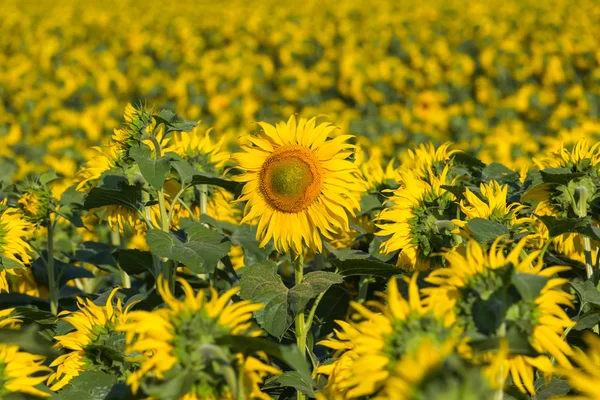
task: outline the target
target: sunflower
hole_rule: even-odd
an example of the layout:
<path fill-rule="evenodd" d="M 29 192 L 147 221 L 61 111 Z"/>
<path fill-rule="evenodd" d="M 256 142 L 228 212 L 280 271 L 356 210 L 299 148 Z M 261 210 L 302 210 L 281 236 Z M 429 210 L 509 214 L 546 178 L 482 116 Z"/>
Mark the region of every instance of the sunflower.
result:
<path fill-rule="evenodd" d="M 587 139 L 582 139 L 573 145 L 571 152 L 562 146 L 559 150 L 550 153 L 548 157 L 533 160 L 540 170 L 547 168 L 564 168 L 577 175 L 566 184 L 558 183 L 544 183 L 533 187 L 527 191 L 523 197 L 523 201 L 529 200 L 537 202 L 533 213 L 543 216 L 548 215 L 561 219 L 570 218 L 577 218 L 588 215 L 600 195 L 600 142 L 590 147 Z M 558 252 L 585 263 L 583 239 L 580 234 L 567 233 L 551 239 Z M 538 219 L 535 229 L 543 237 L 548 237 L 549 233 L 547 227 Z M 574 203 L 581 201 L 581 192 L 585 192 L 584 216 L 577 211 L 579 204 Z M 592 260 L 596 257 L 598 243 L 594 242 Z M 600 228 L 600 223 L 596 220 L 592 220 L 595 226 Z"/>
<path fill-rule="evenodd" d="M 349 229 L 347 214 L 354 215 L 361 206 L 355 194 L 365 191 L 365 185 L 357 165 L 347 159 L 352 155 L 354 146 L 346 142 L 353 136 L 344 134 L 328 141 L 328 137 L 336 128 L 328 123 L 316 124 L 316 118 L 306 120 L 302 118 L 297 122 L 293 115 L 286 123 L 279 123 L 275 126 L 265 123 L 259 123 L 263 129 L 259 135 L 247 137 L 253 145 L 242 145 L 243 152 L 234 154 L 233 159 L 245 173 L 234 177 L 236 181 L 245 183 L 239 201 L 246 201 L 243 223 L 258 221 L 257 238 L 263 248 L 272 238 L 276 250 L 282 253 L 292 250 L 299 255 L 305 248 L 322 252 L 322 236 L 330 240 L 336 231 Z"/>
<path fill-rule="evenodd" d="M 319 344 L 334 349 L 338 358 L 331 363 L 318 368 L 317 373 L 329 376 L 325 392 L 330 399 L 348 399 L 373 395 L 388 384 L 388 380 L 393 374 L 399 360 L 406 354 L 417 350 L 425 340 L 429 340 L 439 350 L 445 341 L 459 334 L 452 326 L 455 319 L 452 312 L 438 313 L 433 306 L 422 303 L 417 284 L 417 276 L 415 272 L 408 284 L 408 299 L 403 298 L 398 289 L 396 278 L 389 279 L 386 296 L 387 306 L 377 302 L 368 304 L 380 312 L 374 312 L 354 301 L 351 306 L 355 311 L 354 322 L 335 321 L 342 329 L 336 331 L 337 338 L 322 340 Z"/>
<path fill-rule="evenodd" d="M 540 250 L 533 251 L 520 260 L 520 256 L 530 238 L 524 237 L 505 255 L 505 248 L 498 245 L 502 237 L 498 237 L 487 252 L 475 241 L 469 241 L 464 255 L 454 249 L 444 255 L 450 266 L 432 272 L 426 280 L 436 286 L 422 290 L 428 295 L 426 303 L 442 314 L 445 310 L 452 310 L 458 317 L 458 322 L 466 330 L 493 337 L 501 337 L 507 332 L 526 338 L 534 353 L 539 353 L 536 357 L 518 354 L 509 354 L 504 363 L 506 375 L 510 371 L 514 383 L 521 391 L 536 394 L 533 385 L 534 367 L 546 373 L 552 371 L 551 356 L 563 367 L 572 367 L 567 358 L 573 352 L 562 336 L 566 328 L 576 325 L 563 310 L 564 306 L 572 307 L 571 295 L 558 289 L 562 285 L 569 283 L 567 279 L 553 277 L 556 273 L 570 269 L 557 266 L 544 268 Z M 517 273 L 546 279 L 544 286 L 534 299 L 526 300 L 513 291 L 505 292 L 503 275 L 510 268 Z M 508 292 L 508 307 L 505 313 L 498 316 L 500 324 L 497 331 L 485 331 L 475 323 L 472 318 L 478 306 L 493 304 L 494 299 Z M 489 312 L 495 311 L 491 307 Z"/>
<path fill-rule="evenodd" d="M 117 129 L 114 129 L 114 133 L 112 139 L 116 145 L 122 156 L 128 156 L 130 148 L 143 141 L 143 134 L 151 134 L 156 124 L 152 117 L 151 113 L 145 107 L 141 106 L 137 108 L 128 103 L 125 108 L 123 116 L 125 122 L 123 126 Z"/>
<path fill-rule="evenodd" d="M 59 314 L 60 319 L 75 327 L 73 331 L 63 335 L 54 337 L 58 341 L 54 346 L 68 352 L 56 358 L 49 366 L 57 369 L 48 377 L 48 384 L 52 385 L 51 390 L 58 391 L 66 385 L 81 372 L 94 365 L 120 377 L 126 374 L 127 370 L 123 371 L 118 365 L 125 365 L 124 369 L 132 366 L 123 354 L 123 346 L 117 344 L 123 341 L 118 339 L 124 334 L 116 330 L 117 326 L 127 321 L 129 308 L 136 303 L 131 303 L 127 308 L 123 309 L 121 300 L 117 299 L 116 306 L 113 305 L 113 299 L 119 288 L 114 288 L 109 294 L 104 306 L 98 306 L 89 299 L 77 298 L 79 311 L 74 312 L 64 311 Z M 110 356 L 103 356 L 102 350 L 105 346 L 112 349 Z M 111 358 L 120 353 L 120 358 L 112 365 L 110 364 Z"/>
<path fill-rule="evenodd" d="M 204 290 L 196 294 L 185 280 L 179 279 L 185 294 L 184 300 L 177 300 L 168 288 L 167 284 L 160 277 L 157 282 L 158 291 L 166 303 L 166 307 L 152 311 L 134 311 L 129 314 L 129 320 L 118 328 L 126 333 L 127 348 L 129 352 L 143 354 L 140 368 L 131 374 L 127 381 L 135 393 L 151 384 L 159 385 L 173 377 L 188 373 L 191 378 L 187 387 L 182 387 L 178 397 L 193 399 L 230 399 L 237 398 L 237 390 L 244 390 L 245 395 L 252 398 L 269 399 L 270 397 L 260 391 L 259 385 L 267 375 L 279 373 L 279 370 L 252 356 L 244 357 L 240 354 L 233 354 L 230 348 L 217 346 L 216 340 L 227 335 L 254 337 L 261 335 L 261 331 L 254 328 L 251 321 L 252 313 L 262 308 L 263 304 L 254 304 L 249 301 L 230 303 L 231 298 L 238 292 L 239 288 L 230 289 L 220 297 L 212 287 L 210 300 L 205 298 Z M 236 374 L 243 374 L 242 379 L 234 380 L 225 371 L 232 371 Z M 243 381 L 243 389 L 237 386 L 239 381 Z"/>
<path fill-rule="evenodd" d="M 426 179 L 431 172 L 438 174 L 448 165 L 452 165 L 451 160 L 452 156 L 461 150 L 449 150 L 453 143 L 447 142 L 436 148 L 431 141 L 408 150 L 400 156 L 402 168 L 414 170 L 417 176 L 422 179 Z"/>
<path fill-rule="evenodd" d="M 32 250 L 30 246 L 25 240 L 31 236 L 34 230 L 34 226 L 30 222 L 26 221 L 22 213 L 19 209 L 6 207 L 7 199 L 0 202 L 0 260 L 4 263 L 11 263 L 12 267 L 0 269 L 0 292 L 9 290 L 7 275 L 16 275 L 15 268 L 24 267 L 31 262 L 31 257 L 29 254 Z"/>
<path fill-rule="evenodd" d="M 92 147 L 94 153 L 92 156 L 82 169 L 78 172 L 76 180 L 78 184 L 76 188 L 77 191 L 84 191 L 84 188 L 87 184 L 100 179 L 103 173 L 107 172 L 116 168 L 120 158 L 117 149 L 117 147 L 112 141 L 106 145 L 101 147 L 100 146 Z"/>
<path fill-rule="evenodd" d="M 572 359 L 575 363 L 577 368 L 571 369 L 563 369 L 559 370 L 560 374 L 566 378 L 571 386 L 579 392 L 580 396 L 569 396 L 563 400 L 596 400 L 599 398 L 598 393 L 598 386 L 600 382 L 600 337 L 588 331 L 584 333 L 583 338 L 588 348 L 584 351 L 580 349 L 576 349 L 575 353 L 572 355 Z"/>
<path fill-rule="evenodd" d="M 190 132 L 174 132 L 170 138 L 168 147 L 164 151 L 172 151 L 185 159 L 201 171 L 206 172 L 221 173 L 226 163 L 230 158 L 230 154 L 222 149 L 224 140 L 223 136 L 220 141 L 215 142 L 211 139 L 210 134 L 211 130 L 209 128 L 205 133 L 201 133 L 199 125 Z"/>
<path fill-rule="evenodd" d="M 413 170 L 401 169 L 399 173 L 401 186 L 393 191 L 390 199 L 391 207 L 383 209 L 376 220 L 381 231 L 375 232 L 377 236 L 387 237 L 381 246 L 383 253 L 389 253 L 400 250 L 397 265 L 404 268 L 421 270 L 442 265 L 442 259 L 436 254 L 447 248 L 453 248 L 457 243 L 457 228 L 451 221 L 456 215 L 457 206 L 454 200 L 454 195 L 442 188 L 443 185 L 452 185 L 447 176 L 450 167 L 446 166 L 438 178 L 429 168 L 429 181 L 422 180 Z"/>
<path fill-rule="evenodd" d="M 464 199 L 460 203 L 460 209 L 465 215 L 465 220 L 453 219 L 453 223 L 460 227 L 465 228 L 469 220 L 476 218 L 481 218 L 502 224 L 510 228 L 515 226 L 533 222 L 533 218 L 519 217 L 519 212 L 528 207 L 515 201 L 507 205 L 508 185 L 501 185 L 496 181 L 493 180 L 488 183 L 482 183 L 480 186 L 480 194 L 479 196 L 467 187 L 464 193 Z"/>

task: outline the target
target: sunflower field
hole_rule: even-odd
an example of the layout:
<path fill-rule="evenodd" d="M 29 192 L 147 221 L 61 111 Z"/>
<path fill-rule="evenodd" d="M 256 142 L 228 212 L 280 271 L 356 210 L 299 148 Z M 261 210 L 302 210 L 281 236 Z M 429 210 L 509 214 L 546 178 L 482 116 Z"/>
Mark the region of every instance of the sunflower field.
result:
<path fill-rule="evenodd" d="M 596 0 L 483 0 L 264 1 L 2 0 L 0 24 L 0 399 L 129 400 L 313 399 L 322 400 L 491 400 L 600 399 L 600 6 Z"/>

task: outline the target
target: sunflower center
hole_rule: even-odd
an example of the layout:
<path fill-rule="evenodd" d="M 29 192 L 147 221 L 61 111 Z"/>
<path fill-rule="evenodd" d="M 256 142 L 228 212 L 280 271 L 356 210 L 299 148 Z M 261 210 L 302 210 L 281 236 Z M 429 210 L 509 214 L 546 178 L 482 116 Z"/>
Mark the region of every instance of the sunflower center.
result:
<path fill-rule="evenodd" d="M 260 173 L 260 189 L 269 204 L 274 208 L 280 211 L 290 213 L 296 213 L 309 207 L 321 193 L 322 181 L 322 174 L 316 157 L 312 151 L 302 146 L 295 145 L 281 147 L 274 152 L 265 162 Z"/>

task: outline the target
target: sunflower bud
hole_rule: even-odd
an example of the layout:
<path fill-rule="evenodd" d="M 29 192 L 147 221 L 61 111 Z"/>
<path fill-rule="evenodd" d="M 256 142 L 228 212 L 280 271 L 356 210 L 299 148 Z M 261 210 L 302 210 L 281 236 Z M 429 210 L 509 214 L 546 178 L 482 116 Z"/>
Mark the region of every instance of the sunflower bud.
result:
<path fill-rule="evenodd" d="M 48 218 L 53 209 L 53 199 L 49 188 L 38 184 L 32 184 L 24 190 L 18 201 L 18 203 L 23 212 L 25 219 L 29 222 L 36 224 L 41 224 Z"/>
<path fill-rule="evenodd" d="M 125 122 L 123 126 L 114 130 L 113 139 L 117 146 L 117 147 L 125 157 L 129 155 L 129 150 L 134 146 L 140 143 L 143 139 L 144 135 L 151 133 L 154 127 L 151 111 L 141 105 L 137 108 L 127 103 L 123 117 Z"/>

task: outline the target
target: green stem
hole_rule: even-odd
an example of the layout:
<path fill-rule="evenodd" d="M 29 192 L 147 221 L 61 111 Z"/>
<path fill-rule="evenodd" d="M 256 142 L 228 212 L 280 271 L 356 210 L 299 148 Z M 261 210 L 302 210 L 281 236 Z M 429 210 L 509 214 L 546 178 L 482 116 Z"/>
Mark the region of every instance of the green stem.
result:
<path fill-rule="evenodd" d="M 180 199 L 180 198 L 188 187 L 189 186 L 182 186 L 180 190 L 173 199 L 168 213 L 168 218 L 169 224 L 171 224 L 173 216 L 174 208 L 177 203 Z"/>
<path fill-rule="evenodd" d="M 304 309 L 300 309 L 297 314 L 295 318 L 295 330 L 297 342 L 297 345 L 303 358 L 306 358 L 306 328 L 304 314 Z M 303 255 L 299 253 L 293 261 L 295 269 L 295 285 L 301 284 L 303 277 Z M 297 400 L 304 400 L 305 398 L 303 393 L 298 390 L 297 393 Z"/>
<path fill-rule="evenodd" d="M 578 200 L 575 209 L 577 215 L 581 218 L 585 218 L 587 215 L 587 206 L 588 192 L 587 188 L 583 186 L 580 186 L 575 189 L 575 191 L 578 196 Z M 592 255 L 591 250 L 591 242 L 589 237 L 582 235 L 583 242 L 584 246 L 584 251 L 586 263 L 586 268 L 587 278 L 596 280 L 595 273 L 593 267 Z"/>
<path fill-rule="evenodd" d="M 130 276 L 124 271 L 119 262 L 118 267 L 119 265 L 119 270 L 121 282 L 121 286 L 124 288 L 129 288 L 131 287 L 131 283 Z M 111 241 L 114 247 L 121 248 L 121 236 L 119 232 L 120 231 L 111 231 Z"/>
<path fill-rule="evenodd" d="M 370 277 L 365 275 L 364 275 L 360 277 L 358 293 L 358 302 L 362 304 L 366 301 L 367 296 L 368 292 L 368 288 L 370 281 Z"/>
<path fill-rule="evenodd" d="M 200 199 L 201 215 L 205 215 L 207 211 L 208 192 L 208 188 L 206 184 L 202 184 L 199 189 L 200 191 Z"/>
<path fill-rule="evenodd" d="M 496 391 L 494 395 L 494 400 L 503 400 L 504 390 L 504 365 L 500 368 L 498 380 L 500 385 L 500 386 Z M 506 324 L 504 321 L 500 326 L 498 330 L 498 338 L 503 339 L 506 335 Z M 500 349 L 497 350 L 500 351 Z"/>
<path fill-rule="evenodd" d="M 52 222 L 48 219 L 47 236 L 47 244 L 48 256 L 47 266 L 48 280 L 50 300 L 50 305 L 52 314 L 57 315 L 58 313 L 58 290 L 57 283 L 55 278 L 54 259 L 54 247 L 53 240 L 54 226 Z"/>
<path fill-rule="evenodd" d="M 305 326 L 307 332 L 310 331 L 316 311 L 320 302 L 324 296 L 326 292 L 323 292 L 319 294 L 315 300 L 307 318 Z"/>

